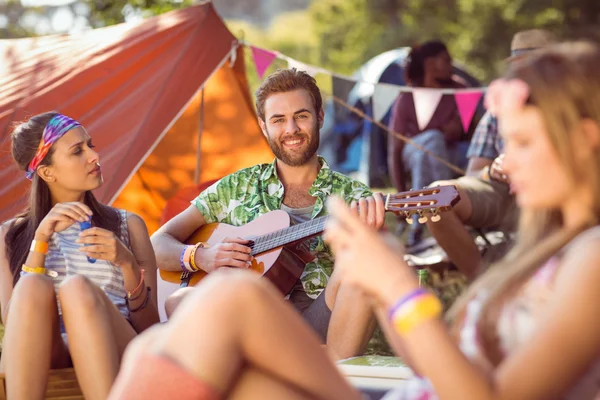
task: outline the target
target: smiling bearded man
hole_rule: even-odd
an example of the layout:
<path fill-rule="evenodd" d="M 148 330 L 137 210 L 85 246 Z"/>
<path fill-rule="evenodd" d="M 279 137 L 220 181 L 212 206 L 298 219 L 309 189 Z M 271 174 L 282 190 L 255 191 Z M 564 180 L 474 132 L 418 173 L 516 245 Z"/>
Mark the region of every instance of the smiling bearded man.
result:
<path fill-rule="evenodd" d="M 256 93 L 256 105 L 259 125 L 277 159 L 271 163 L 258 165 L 244 169 L 223 178 L 194 199 L 190 207 L 161 227 L 151 238 L 161 270 L 182 271 L 181 257 L 186 251 L 185 241 L 203 225 L 216 222 L 237 226 L 244 225 L 271 211 L 282 210 L 288 212 L 292 224 L 302 223 L 328 214 L 325 206 L 328 195 L 338 195 L 353 205 L 354 211 L 359 207 L 361 218 L 375 228 L 380 228 L 384 222 L 384 204 L 380 194 L 373 195 L 365 185 L 331 170 L 326 161 L 317 155 L 319 132 L 324 120 L 321 94 L 314 78 L 306 73 L 293 68 L 280 70 L 267 77 Z M 333 255 L 320 236 L 306 240 L 314 260 L 306 264 L 300 278 L 287 297 L 292 304 L 327 345 L 335 357 L 344 358 L 361 354 L 374 328 L 374 320 L 370 304 L 352 288 L 342 284 L 334 270 Z M 250 241 L 239 238 L 228 238 L 209 247 L 198 246 L 193 250 L 195 262 L 200 269 L 208 273 L 222 267 L 247 268 L 252 259 Z M 165 303 L 168 316 L 193 287 L 177 290 Z"/>

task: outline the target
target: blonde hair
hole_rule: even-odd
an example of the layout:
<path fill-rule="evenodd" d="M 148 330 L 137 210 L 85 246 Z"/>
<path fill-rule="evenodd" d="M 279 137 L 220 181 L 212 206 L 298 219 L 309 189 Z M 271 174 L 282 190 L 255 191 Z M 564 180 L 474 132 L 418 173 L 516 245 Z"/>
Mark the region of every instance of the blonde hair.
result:
<path fill-rule="evenodd" d="M 521 211 L 516 245 L 502 261 L 493 266 L 474 283 L 449 311 L 448 319 L 459 322 L 464 314 L 468 301 L 482 291 L 487 295 L 483 301 L 482 316 L 479 325 L 487 358 L 496 366 L 501 360 L 495 329 L 495 320 L 504 299 L 510 296 L 549 259 L 558 252 L 576 236 L 587 227 L 598 224 L 600 217 L 600 158 L 598 150 L 587 166 L 577 162 L 570 133 L 578 129 L 583 119 L 591 120 L 600 125 L 600 75 L 597 71 L 600 61 L 600 46 L 585 42 L 576 42 L 553 46 L 513 66 L 506 77 L 519 79 L 527 83 L 530 89 L 529 103 L 539 108 L 552 145 L 562 163 L 574 181 L 589 186 L 593 197 L 593 216 L 587 225 L 569 230 L 563 226 L 560 210 L 535 210 L 525 209 Z M 455 324 L 454 331 L 458 329 L 460 324 Z M 582 177 L 587 181 L 581 183 Z"/>

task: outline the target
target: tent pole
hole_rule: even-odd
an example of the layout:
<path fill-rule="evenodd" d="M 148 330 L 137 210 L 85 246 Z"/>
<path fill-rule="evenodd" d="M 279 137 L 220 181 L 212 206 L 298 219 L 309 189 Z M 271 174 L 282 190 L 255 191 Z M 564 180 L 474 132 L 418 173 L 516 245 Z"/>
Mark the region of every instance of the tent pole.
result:
<path fill-rule="evenodd" d="M 198 139 L 196 159 L 196 166 L 194 180 L 196 184 L 200 184 L 200 174 L 201 152 L 201 139 L 203 131 L 204 125 L 204 94 L 205 90 L 203 86 L 201 93 L 201 98 L 199 112 L 199 120 Z"/>

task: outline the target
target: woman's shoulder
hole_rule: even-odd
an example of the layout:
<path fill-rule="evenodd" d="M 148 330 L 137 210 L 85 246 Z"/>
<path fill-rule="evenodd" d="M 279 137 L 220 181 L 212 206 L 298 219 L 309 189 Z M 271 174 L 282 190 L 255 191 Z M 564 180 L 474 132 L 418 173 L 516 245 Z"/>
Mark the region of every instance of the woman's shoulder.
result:
<path fill-rule="evenodd" d="M 600 225 L 596 225 L 583 231 L 573 238 L 566 247 L 566 251 L 580 251 L 584 248 L 591 250 L 600 250 Z"/>
<path fill-rule="evenodd" d="M 113 208 L 117 212 L 118 212 L 123 222 L 126 224 L 127 230 L 131 232 L 132 230 L 137 231 L 141 229 L 143 230 L 147 230 L 145 222 L 142 217 L 137 214 L 133 212 L 129 211 L 123 209 Z"/>
<path fill-rule="evenodd" d="M 597 274 L 597 278 L 600 279 L 600 271 L 596 267 L 600 262 L 600 226 L 596 225 L 580 233 L 576 236 L 560 251 L 558 259 L 560 260 L 560 270 L 559 274 L 562 275 L 566 272 L 569 273 L 582 273 L 586 274 L 590 273 Z M 589 266 L 593 267 L 591 272 Z"/>

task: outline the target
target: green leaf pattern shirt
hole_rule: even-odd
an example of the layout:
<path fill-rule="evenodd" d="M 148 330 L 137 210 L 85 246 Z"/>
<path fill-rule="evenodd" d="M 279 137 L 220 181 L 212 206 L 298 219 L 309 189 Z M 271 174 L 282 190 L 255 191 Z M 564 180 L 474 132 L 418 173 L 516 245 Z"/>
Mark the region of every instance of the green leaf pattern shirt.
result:
<path fill-rule="evenodd" d="M 238 171 L 223 178 L 204 191 L 191 202 L 203 215 L 207 223 L 219 222 L 237 226 L 243 225 L 268 212 L 280 209 L 284 196 L 284 187 L 277 175 L 275 159 L 272 163 L 261 164 Z M 312 218 L 327 215 L 326 204 L 327 197 L 333 194 L 340 196 L 348 202 L 372 195 L 368 187 L 361 183 L 332 170 L 323 158 L 319 157 L 321 168 L 309 191 L 310 196 L 316 197 Z M 302 285 L 308 296 L 314 299 L 323 291 L 333 270 L 334 262 L 332 253 L 320 236 L 310 239 L 310 251 L 316 258 L 307 264 L 301 277 Z"/>

